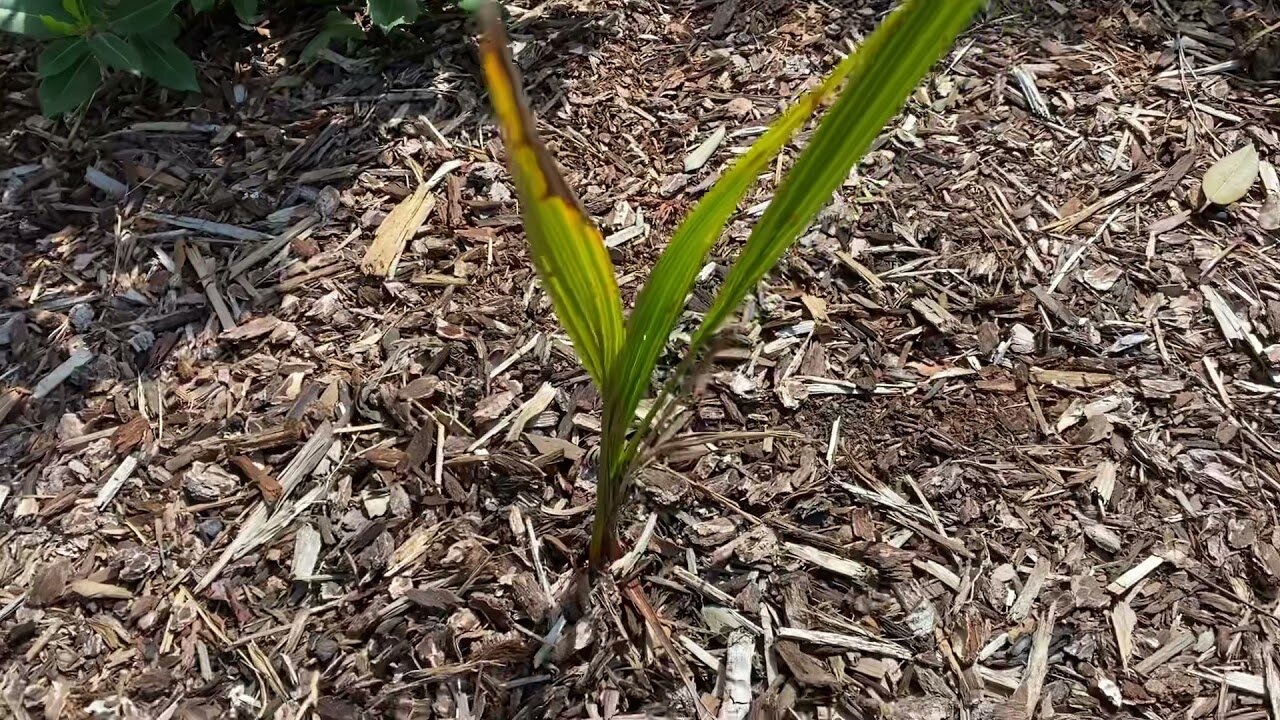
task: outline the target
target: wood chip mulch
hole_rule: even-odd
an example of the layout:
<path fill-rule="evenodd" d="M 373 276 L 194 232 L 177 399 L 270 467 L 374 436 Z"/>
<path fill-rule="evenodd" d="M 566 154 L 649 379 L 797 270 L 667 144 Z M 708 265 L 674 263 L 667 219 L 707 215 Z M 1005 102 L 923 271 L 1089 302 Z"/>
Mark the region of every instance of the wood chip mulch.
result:
<path fill-rule="evenodd" d="M 197 28 L 183 40 L 197 55 L 204 95 L 174 97 L 127 77 L 111 81 L 82 121 L 43 121 L 34 105 L 35 46 L 0 46 L 0 714 L 16 718 L 696 718 L 700 713 L 671 661 L 611 580 L 582 584 L 600 407 L 529 268 L 513 195 L 461 19 L 444 15 L 395 40 L 305 66 L 295 62 L 315 23 L 264 28 L 252 53 L 241 30 Z M 671 632 L 709 718 L 1280 718 L 1280 456 L 1276 404 L 1280 388 L 1280 191 L 1269 163 L 1247 198 L 1227 208 L 1199 208 L 1195 188 L 1213 161 L 1251 142 L 1265 162 L 1280 158 L 1277 15 L 1261 2 L 1048 2 L 991 7 L 923 87 L 723 339 L 624 516 L 618 579 L 635 578 Z M 518 55 L 547 138 L 605 233 L 630 299 L 677 220 L 764 125 L 867 32 L 889 3 L 632 1 L 514 8 Z M 668 369 L 773 186 L 766 177 L 706 269 L 663 367 Z"/>

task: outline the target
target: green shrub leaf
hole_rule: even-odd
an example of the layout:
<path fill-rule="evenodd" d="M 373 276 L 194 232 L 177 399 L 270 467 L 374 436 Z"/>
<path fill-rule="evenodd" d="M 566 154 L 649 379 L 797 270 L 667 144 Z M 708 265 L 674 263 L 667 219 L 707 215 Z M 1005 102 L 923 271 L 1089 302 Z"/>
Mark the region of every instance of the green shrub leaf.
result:
<path fill-rule="evenodd" d="M 159 24 L 151 29 L 146 34 L 148 39 L 158 42 L 166 40 L 175 42 L 181 31 L 181 23 L 177 14 L 172 14 L 167 17 Z"/>
<path fill-rule="evenodd" d="M 59 38 L 50 42 L 40 54 L 37 65 L 40 77 L 47 78 L 61 73 L 69 68 L 89 52 L 89 46 L 83 37 Z"/>
<path fill-rule="evenodd" d="M 82 35 L 82 28 L 77 24 L 64 21 L 48 15 L 42 15 L 39 19 L 48 32 L 48 36 L 55 37 L 72 37 Z"/>
<path fill-rule="evenodd" d="M 418 0 L 369 0 L 370 19 L 383 30 L 389 30 L 399 25 L 413 22 L 419 16 L 420 8 Z"/>
<path fill-rule="evenodd" d="M 122 0 L 109 15 L 109 27 L 119 33 L 125 35 L 141 34 L 156 27 L 172 14 L 177 0 Z"/>
<path fill-rule="evenodd" d="M 215 4 L 216 0 L 190 0 L 190 4 L 195 13 L 202 13 L 212 10 Z"/>
<path fill-rule="evenodd" d="M 141 68 L 144 75 L 171 89 L 196 92 L 200 89 L 197 81 L 195 69 L 190 59 L 172 40 L 157 41 L 140 37 L 136 42 L 136 49 L 140 59 Z"/>
<path fill-rule="evenodd" d="M 111 33 L 96 33 L 88 38 L 88 43 L 94 54 L 103 64 L 115 69 L 136 74 L 142 70 L 142 62 L 138 51 L 122 38 Z"/>
<path fill-rule="evenodd" d="M 344 41 L 357 40 L 364 37 L 364 31 L 350 18 L 339 11 L 332 11 L 326 16 L 324 27 L 303 49 L 300 56 L 302 60 L 307 61 L 315 60 L 321 51 L 336 41 Z"/>
<path fill-rule="evenodd" d="M 100 84 L 101 80 L 101 67 L 97 59 L 90 53 L 84 53 L 63 71 L 43 79 L 39 89 L 39 95 L 42 111 L 45 115 L 52 118 L 77 108 L 90 99 Z"/>
<path fill-rule="evenodd" d="M 62 0 L 61 5 L 62 9 L 82 25 L 87 25 L 88 21 L 88 15 L 84 7 L 82 0 Z"/>
<path fill-rule="evenodd" d="M 69 17 L 61 7 L 59 0 L 0 0 L 0 31 L 19 34 L 39 39 L 48 39 L 64 35 L 74 34 L 73 18 Z M 61 32 L 50 27 L 42 18 L 47 17 L 56 24 L 65 24 L 73 29 L 72 32 Z"/>
<path fill-rule="evenodd" d="M 259 13 L 259 5 L 258 0 L 230 0 L 239 20 L 247 24 L 255 22 Z"/>

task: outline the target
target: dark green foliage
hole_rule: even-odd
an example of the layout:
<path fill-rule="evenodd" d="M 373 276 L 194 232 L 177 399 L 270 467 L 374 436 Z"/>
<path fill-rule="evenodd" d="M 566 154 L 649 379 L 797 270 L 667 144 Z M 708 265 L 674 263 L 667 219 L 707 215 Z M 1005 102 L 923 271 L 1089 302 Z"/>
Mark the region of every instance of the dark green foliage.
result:
<path fill-rule="evenodd" d="M 326 16 L 322 29 L 307 45 L 301 53 L 301 60 L 310 61 L 318 59 L 321 51 L 336 43 L 343 45 L 364 38 L 364 31 L 349 17 L 340 11 L 331 11 Z"/>
<path fill-rule="evenodd" d="M 199 90 L 194 66 L 189 58 L 170 40 L 154 40 L 142 38 L 136 42 L 136 48 L 139 53 L 142 73 L 166 87 L 176 90 L 195 92 Z"/>
<path fill-rule="evenodd" d="M 220 0 L 89 0 L 0 0 L 0 33 L 14 33 L 47 42 L 38 59 L 39 97 L 43 113 L 51 118 L 79 109 L 94 96 L 106 72 L 117 71 L 144 77 L 172 90 L 196 92 L 200 91 L 195 65 L 175 42 L 185 18 L 215 9 Z M 344 49 L 366 36 L 363 27 L 345 11 L 330 10 L 317 34 L 301 51 L 302 61 L 317 61 L 325 49 L 336 46 Z M 365 0 L 367 20 L 385 32 L 413 22 L 424 12 L 424 0 Z M 222 0 L 244 25 L 261 21 L 262 8 L 259 0 Z M 460 0 L 457 6 L 467 10 L 467 0 Z M 321 0 L 328 5 L 336 0 Z"/>
<path fill-rule="evenodd" d="M 91 98 L 101 81 L 101 65 L 84 44 L 84 51 L 73 60 L 69 66 L 59 72 L 42 78 L 39 94 L 42 107 L 45 113 L 50 116 L 56 116 L 79 107 Z"/>

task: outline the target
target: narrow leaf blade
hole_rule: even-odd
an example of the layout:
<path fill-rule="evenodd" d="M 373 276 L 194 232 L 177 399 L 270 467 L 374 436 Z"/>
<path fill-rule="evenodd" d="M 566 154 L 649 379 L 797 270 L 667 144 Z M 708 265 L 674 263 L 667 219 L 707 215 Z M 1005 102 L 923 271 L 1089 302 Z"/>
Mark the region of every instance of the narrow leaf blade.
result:
<path fill-rule="evenodd" d="M 300 58 L 305 61 L 315 60 L 319 55 L 321 51 L 329 47 L 335 41 L 347 42 L 364 37 L 364 32 L 351 18 L 338 11 L 331 11 L 326 17 L 323 27 L 317 34 L 304 48 L 300 54 Z"/>
<path fill-rule="evenodd" d="M 82 24 L 87 23 L 88 19 L 87 13 L 83 5 L 82 0 L 62 0 L 61 5 L 62 9 L 78 22 Z"/>
<path fill-rule="evenodd" d="M 1228 205 L 1241 199 L 1247 194 L 1258 178 L 1260 166 L 1258 155 L 1254 144 L 1250 143 L 1216 161 L 1206 172 L 1202 182 L 1202 188 L 1206 199 L 1217 205 Z"/>
<path fill-rule="evenodd" d="M 964 28 L 982 0 L 907 0 L 883 22 L 856 52 L 857 61 L 842 92 L 783 181 L 771 203 L 750 236 L 693 339 L 693 350 L 699 350 L 825 205 L 891 117 L 895 115 L 920 80 Z"/>
<path fill-rule="evenodd" d="M 983 0 L 905 0 L 849 59 L 848 82 L 782 183 L 761 220 L 757 224 L 692 339 L 687 357 L 695 357 L 746 295 L 773 266 L 826 203 L 887 122 L 895 114 L 922 77 L 960 33 Z M 646 434 L 653 415 L 651 410 L 638 432 L 626 444 L 620 460 L 611 469 L 625 475 Z M 664 396 L 673 385 L 670 381 L 664 389 Z M 662 406 L 661 397 L 654 407 Z"/>
<path fill-rule="evenodd" d="M 617 395 L 605 403 L 602 453 L 616 463 L 621 456 L 611 450 L 621 444 L 638 405 L 648 389 L 651 375 L 668 337 L 683 310 L 686 296 L 693 287 L 697 274 L 743 197 L 795 133 L 837 89 L 859 62 L 856 55 L 849 55 L 818 86 L 800 98 L 728 169 L 679 225 L 639 295 L 627 323 L 626 343 L 614 389 Z M 615 465 L 610 468 L 615 475 L 623 469 Z"/>
<path fill-rule="evenodd" d="M 508 49 L 506 33 L 493 6 L 481 14 L 483 32 L 480 45 L 481 64 L 503 138 L 519 199 L 532 260 L 562 325 L 573 342 L 581 363 L 601 390 L 608 387 L 613 365 L 621 349 L 623 334 L 621 301 L 614 270 L 601 236 L 570 189 L 537 134 L 534 120 L 527 106 Z"/>

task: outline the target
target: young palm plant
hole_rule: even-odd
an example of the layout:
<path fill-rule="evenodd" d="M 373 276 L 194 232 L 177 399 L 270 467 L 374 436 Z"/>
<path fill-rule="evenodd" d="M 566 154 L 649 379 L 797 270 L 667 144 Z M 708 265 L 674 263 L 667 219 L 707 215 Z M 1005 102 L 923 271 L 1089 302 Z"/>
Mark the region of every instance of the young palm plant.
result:
<path fill-rule="evenodd" d="M 604 407 L 597 473 L 597 499 L 590 551 L 591 564 L 597 568 L 617 557 L 616 525 L 642 450 L 655 433 L 662 408 L 678 400 L 679 388 L 716 332 L 828 201 L 930 67 L 949 48 L 983 0 L 906 0 L 814 89 L 799 99 L 726 171 L 677 228 L 626 318 L 613 266 L 601 236 L 562 176 L 538 135 L 509 53 L 506 32 L 492 3 L 481 8 L 480 60 L 507 151 L 533 264 L 583 367 L 599 390 Z M 650 389 L 652 375 L 706 258 L 745 195 L 799 128 L 833 96 L 834 101 L 777 189 L 692 336 L 681 363 L 669 374 L 645 412 L 637 412 Z"/>

